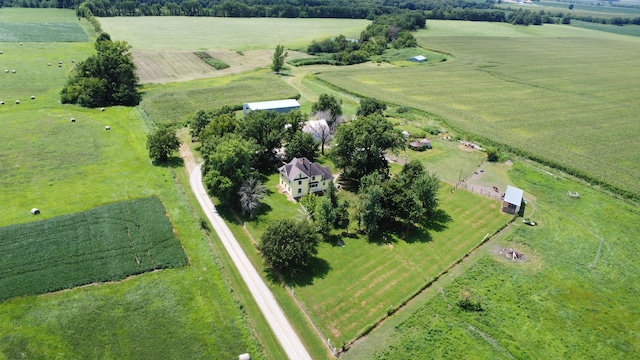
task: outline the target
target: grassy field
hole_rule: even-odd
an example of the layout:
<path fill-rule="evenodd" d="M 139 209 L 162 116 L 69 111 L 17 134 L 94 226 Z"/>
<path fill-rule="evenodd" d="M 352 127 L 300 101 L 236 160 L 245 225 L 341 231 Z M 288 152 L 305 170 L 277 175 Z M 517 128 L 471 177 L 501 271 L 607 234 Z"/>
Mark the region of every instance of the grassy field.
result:
<path fill-rule="evenodd" d="M 97 282 L 121 280 L 129 276 L 154 270 L 187 265 L 187 259 L 168 219 L 165 215 L 165 209 L 157 197 L 149 197 L 101 206 L 82 212 L 54 217 L 46 220 L 0 227 L 0 251 L 3 255 L 3 261 L 0 265 L 0 301 L 17 296 L 40 294 Z"/>
<path fill-rule="evenodd" d="M 634 279 L 639 269 L 635 256 L 640 249 L 638 245 L 640 212 L 636 206 L 614 199 L 596 190 L 545 170 L 517 165 L 510 174 L 516 184 L 536 196 L 534 217 L 539 224 L 535 227 L 519 225 L 510 237 L 485 247 L 477 263 L 437 293 L 406 320 L 386 332 L 387 336 L 378 343 L 363 343 L 346 353 L 344 359 L 460 358 L 577 358 L 612 359 L 635 358 L 640 355 L 640 338 L 637 330 L 640 325 L 640 307 L 636 300 L 640 294 L 640 287 Z M 482 300 L 483 312 L 468 312 L 457 307 L 460 291 L 467 288 Z M 498 253 L 499 248 L 515 248 L 526 255 L 526 262 L 513 262 Z M 568 190 L 580 192 L 581 199 L 572 199 L 565 195 Z M 596 264 L 595 262 L 601 237 L 605 239 Z"/>
<path fill-rule="evenodd" d="M 168 122 L 181 124 L 190 119 L 200 110 L 212 110 L 227 105 L 241 105 L 246 102 L 264 101 L 298 97 L 296 91 L 281 80 L 279 76 L 272 74 L 267 70 L 258 70 L 253 72 L 220 78 L 205 79 L 184 83 L 175 83 L 164 85 L 149 85 L 143 88 L 144 96 L 139 108 L 154 121 L 159 123 Z"/>
<path fill-rule="evenodd" d="M 242 51 L 252 49 L 273 49 L 280 44 L 288 48 L 306 47 L 313 39 L 322 39 L 342 34 L 348 37 L 357 37 L 370 22 L 366 20 L 334 19 L 283 19 L 261 18 L 223 18 L 201 17 L 111 17 L 99 19 L 103 29 L 115 39 L 127 40 L 135 50 L 191 50 L 230 49 Z"/>
<path fill-rule="evenodd" d="M 80 61 L 93 53 L 93 43 L 46 43 L 35 47 L 1 42 L 2 64 L 17 69 L 15 74 L 1 73 L 5 105 L 0 106 L 0 120 L 3 130 L 0 134 L 0 202 L 2 206 L 1 226 L 25 223 L 36 220 L 28 211 L 34 207 L 42 209 L 41 219 L 85 211 L 104 204 L 156 195 L 162 202 L 191 265 L 186 267 L 147 273 L 118 282 L 100 283 L 51 294 L 18 297 L 0 302 L 0 358 L 54 358 L 77 359 L 102 358 L 134 359 L 151 358 L 230 359 L 248 351 L 255 358 L 282 358 L 283 353 L 236 273 L 229 269 L 231 262 L 212 245 L 218 238 L 203 232 L 195 210 L 176 169 L 151 166 L 145 146 L 148 125 L 137 108 L 113 107 L 103 111 L 59 104 L 58 94 L 64 83 L 72 60 Z M 9 10 L 28 19 L 35 13 L 28 9 L 3 9 L 0 14 Z M 77 21 L 73 11 L 60 12 L 51 10 L 52 19 L 60 14 Z M 104 125 L 111 125 L 111 131 L 104 131 Z M 17 98 L 22 101 L 20 105 L 13 104 Z M 54 66 L 63 60 L 63 67 Z"/>
<path fill-rule="evenodd" d="M 636 196 L 640 193 L 640 185 L 636 180 L 640 175 L 637 159 L 640 148 L 633 134 L 639 131 L 635 116 L 639 110 L 637 101 L 640 77 L 635 69 L 640 65 L 638 38 L 562 26 L 522 27 L 500 24 L 431 21 L 428 29 L 417 34 L 420 44 L 427 48 L 451 53 L 454 59 L 435 66 L 356 71 L 348 69 L 326 70 L 317 77 L 353 92 L 420 109 L 436 114 L 458 129 L 526 152 L 543 161 L 553 162 L 570 170 L 610 184 Z M 611 59 L 616 59 L 616 66 L 610 66 Z"/>

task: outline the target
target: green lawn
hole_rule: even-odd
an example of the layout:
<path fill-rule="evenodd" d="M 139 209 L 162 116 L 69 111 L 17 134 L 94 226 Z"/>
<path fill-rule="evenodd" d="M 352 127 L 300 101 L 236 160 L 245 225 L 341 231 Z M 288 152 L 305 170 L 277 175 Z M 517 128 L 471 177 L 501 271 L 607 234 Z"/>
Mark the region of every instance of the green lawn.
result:
<path fill-rule="evenodd" d="M 597 182 L 604 182 L 636 197 L 640 194 L 640 169 L 637 165 L 637 155 L 640 151 L 639 144 L 632 135 L 640 131 L 634 115 L 639 112 L 637 99 L 640 94 L 640 73 L 634 70 L 640 66 L 639 38 L 563 26 L 520 27 L 504 24 L 430 21 L 428 29 L 417 33 L 419 44 L 427 48 L 450 53 L 453 59 L 434 66 L 397 68 L 381 68 L 377 71 L 342 68 L 324 70 L 318 77 L 349 91 L 433 113 L 457 129 L 523 151 L 544 162 L 548 162 L 591 178 Z M 610 64 L 616 58 L 616 67 Z"/>
<path fill-rule="evenodd" d="M 369 343 L 360 348 L 356 346 L 345 354 L 345 359 L 468 358 L 593 358 L 612 359 L 635 358 L 640 355 L 640 343 L 637 330 L 640 325 L 639 286 L 635 278 L 640 269 L 634 255 L 640 250 L 638 242 L 640 215 L 638 207 L 613 198 L 599 191 L 543 170 L 518 165 L 510 174 L 516 184 L 537 197 L 533 218 L 540 224 L 535 227 L 519 225 L 513 234 L 502 241 L 490 244 L 477 262 L 394 329 L 387 332 L 387 337 L 377 344 Z M 457 307 L 460 291 L 466 288 L 482 299 L 483 312 L 467 312 Z M 496 252 L 502 247 L 513 248 L 525 254 L 526 262 L 511 262 Z M 566 195 L 568 190 L 580 192 L 581 199 L 571 199 Z M 605 239 L 598 261 L 594 268 L 601 235 Z"/>

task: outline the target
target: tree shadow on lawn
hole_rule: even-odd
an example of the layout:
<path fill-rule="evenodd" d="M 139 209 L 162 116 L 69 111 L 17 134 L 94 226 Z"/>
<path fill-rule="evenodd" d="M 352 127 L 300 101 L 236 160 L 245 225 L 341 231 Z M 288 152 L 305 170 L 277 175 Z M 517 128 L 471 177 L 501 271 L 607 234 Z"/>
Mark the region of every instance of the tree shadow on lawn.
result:
<path fill-rule="evenodd" d="M 273 283 L 279 283 L 282 281 L 287 285 L 301 287 L 312 285 L 315 279 L 318 278 L 322 279 L 328 274 L 331 269 L 330 264 L 325 260 L 314 256 L 311 260 L 309 265 L 299 271 L 295 274 L 288 273 L 284 271 L 278 272 L 271 268 L 265 268 L 266 278 Z"/>
<path fill-rule="evenodd" d="M 184 166 L 184 161 L 182 157 L 173 155 L 168 157 L 167 161 L 159 162 L 153 162 L 153 165 L 168 168 L 175 168 Z"/>
<path fill-rule="evenodd" d="M 436 209 L 434 214 L 432 215 L 424 226 L 426 229 L 431 230 L 438 232 L 442 232 L 448 228 L 448 223 L 452 222 L 453 218 L 442 209 Z"/>

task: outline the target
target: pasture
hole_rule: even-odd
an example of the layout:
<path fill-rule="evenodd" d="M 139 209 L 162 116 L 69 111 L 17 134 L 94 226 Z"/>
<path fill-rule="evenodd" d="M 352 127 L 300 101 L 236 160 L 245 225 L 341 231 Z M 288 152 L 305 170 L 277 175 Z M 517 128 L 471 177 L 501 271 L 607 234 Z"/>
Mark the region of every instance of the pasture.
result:
<path fill-rule="evenodd" d="M 636 197 L 640 194 L 640 185 L 636 180 L 640 175 L 637 159 L 640 148 L 633 134 L 640 131 L 634 115 L 639 111 L 637 99 L 640 94 L 640 73 L 634 70 L 640 66 L 639 38 L 563 26 L 548 25 L 523 28 L 505 24 L 498 24 L 430 21 L 428 30 L 420 31 L 417 35 L 420 45 L 426 48 L 452 54 L 453 59 L 435 66 L 399 68 L 382 68 L 378 71 L 343 69 L 327 69 L 317 77 L 351 92 L 427 111 L 444 120 L 460 132 L 480 137 L 522 151 L 543 162 L 555 164 L 569 171 L 612 186 Z M 486 28 L 491 36 L 482 34 Z M 616 67 L 610 64 L 616 58 Z M 477 31 L 479 36 L 468 35 Z"/>
<path fill-rule="evenodd" d="M 65 289 L 94 282 L 114 281 L 149 271 L 187 265 L 187 259 L 168 219 L 165 215 L 165 209 L 158 198 L 151 197 L 105 205 L 82 212 L 54 217 L 46 220 L 0 227 L 0 251 L 3 255 L 3 260 L 0 264 L 0 301 L 17 296 L 38 294 Z"/>
<path fill-rule="evenodd" d="M 149 272 L 117 282 L 99 283 L 50 294 L 21 296 L 0 302 L 0 358 L 57 358 L 80 359 L 112 357 L 122 359 L 161 358 L 226 359 L 247 352 L 259 360 L 267 353 L 279 358 L 282 351 L 235 273 L 230 268 L 230 261 L 211 245 L 217 238 L 204 232 L 181 180 L 174 169 L 151 165 L 145 146 L 146 136 L 151 126 L 137 108 L 112 107 L 103 111 L 59 104 L 59 92 L 65 82 L 73 60 L 80 61 L 93 53 L 93 42 L 33 44 L 25 42 L 22 47 L 15 43 L 0 43 L 2 64 L 17 69 L 16 73 L 0 73 L 3 89 L 1 97 L 5 104 L 0 107 L 0 158 L 0 199 L 1 209 L 0 226 L 19 224 L 82 212 L 102 205 L 156 195 L 161 201 L 192 266 Z M 30 9 L 3 9 L 0 13 L 23 14 L 15 18 L 29 18 L 37 13 Z M 51 15 L 51 21 L 60 22 L 55 17 L 61 13 L 77 22 L 74 11 L 47 10 L 43 13 Z M 36 219 L 28 211 L 35 206 L 43 213 Z"/>
<path fill-rule="evenodd" d="M 640 306 L 637 301 L 640 287 L 634 279 L 640 269 L 635 258 L 640 248 L 638 243 L 640 212 L 636 206 L 614 199 L 599 191 L 541 168 L 516 165 L 510 175 L 516 185 L 536 196 L 534 216 L 539 225 L 534 227 L 515 224 L 515 232 L 500 241 L 491 241 L 479 251 L 477 262 L 447 284 L 434 286 L 442 287 L 405 319 L 380 330 L 386 336 L 364 341 L 343 355 L 345 359 L 468 358 L 594 358 L 611 359 L 636 358 L 640 353 L 637 328 L 640 324 Z M 482 301 L 483 312 L 462 311 L 457 304 L 462 290 L 467 288 Z M 522 262 L 508 260 L 497 251 L 505 247 L 515 249 L 525 254 L 526 260 Z M 572 199 L 566 195 L 568 190 L 580 192 L 581 199 Z M 600 237 L 605 237 L 601 252 L 596 263 Z"/>

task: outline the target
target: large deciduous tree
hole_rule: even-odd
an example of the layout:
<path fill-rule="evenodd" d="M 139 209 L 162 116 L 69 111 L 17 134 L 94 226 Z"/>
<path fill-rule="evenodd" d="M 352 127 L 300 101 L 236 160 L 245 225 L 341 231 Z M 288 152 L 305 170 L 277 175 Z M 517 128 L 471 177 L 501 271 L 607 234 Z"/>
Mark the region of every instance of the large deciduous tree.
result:
<path fill-rule="evenodd" d="M 335 138 L 335 143 L 330 154 L 337 167 L 342 168 L 344 177 L 348 179 L 359 180 L 366 175 L 378 172 L 384 175 L 388 175 L 388 163 L 385 157 L 386 151 L 396 151 L 404 148 L 406 140 L 399 130 L 395 129 L 392 123 L 380 115 L 373 115 L 366 117 L 359 118 L 350 123 L 341 125 L 338 129 Z"/>
<path fill-rule="evenodd" d="M 293 275 L 299 272 L 309 265 L 310 261 L 317 253 L 317 248 L 320 238 L 313 226 L 309 221 L 305 220 L 282 219 L 274 222 L 269 225 L 262 236 L 261 242 L 259 248 L 265 261 L 273 268 L 288 275 Z"/>
<path fill-rule="evenodd" d="M 244 180 L 250 176 L 251 168 L 255 161 L 255 154 L 258 148 L 252 141 L 244 139 L 234 134 L 230 134 L 224 138 L 216 137 L 207 138 L 202 147 L 205 161 L 202 168 L 203 176 L 203 182 L 208 190 L 209 194 L 218 198 L 224 203 L 230 203 L 239 196 L 237 195 Z"/>
<path fill-rule="evenodd" d="M 282 69 L 284 65 L 285 59 L 288 54 L 288 53 L 284 51 L 284 46 L 280 45 L 277 45 L 273 55 L 272 64 L 271 69 L 275 72 L 279 74 Z"/>
<path fill-rule="evenodd" d="M 360 106 L 357 110 L 356 115 L 359 116 L 368 116 L 374 114 L 378 114 L 382 115 L 387 106 L 383 102 L 376 99 L 370 98 L 365 98 L 360 100 Z"/>
<path fill-rule="evenodd" d="M 147 138 L 146 148 L 148 149 L 151 160 L 156 163 L 162 163 L 167 161 L 172 153 L 178 149 L 180 145 L 180 141 L 176 135 L 175 130 L 171 127 L 167 126 L 163 126 L 149 134 Z"/>
<path fill-rule="evenodd" d="M 288 133 L 287 124 L 287 117 L 281 114 L 271 111 L 255 111 L 248 114 L 239 122 L 237 127 L 238 133 L 247 139 L 253 139 L 260 148 L 258 151 L 258 164 L 264 168 L 269 168 L 277 162 L 275 150 L 281 147 Z"/>
<path fill-rule="evenodd" d="M 318 156 L 318 147 L 312 135 L 307 133 L 297 132 L 293 137 L 290 142 L 286 145 L 285 152 L 287 162 L 291 161 L 293 158 L 297 158 L 306 157 L 309 161 L 314 162 Z"/>
<path fill-rule="evenodd" d="M 324 111 L 328 111 L 331 117 L 324 119 L 331 124 L 334 122 L 343 114 L 341 106 L 341 102 L 335 97 L 331 95 L 325 93 L 320 95 L 318 102 L 314 103 L 312 106 L 312 112 L 315 113 Z"/>
<path fill-rule="evenodd" d="M 61 103 L 77 103 L 85 107 L 94 107 L 120 105 L 133 106 L 140 104 L 141 96 L 137 89 L 138 81 L 132 56 L 129 51 L 131 47 L 124 41 L 111 41 L 110 36 L 103 32 L 96 41 L 95 47 L 97 51 L 96 55 L 91 56 L 84 61 L 79 62 L 61 93 Z"/>

